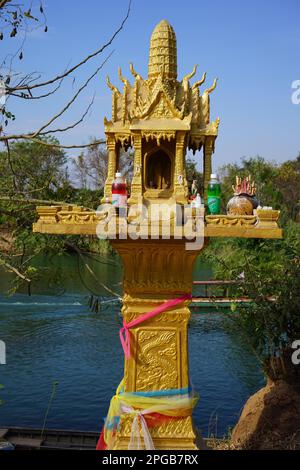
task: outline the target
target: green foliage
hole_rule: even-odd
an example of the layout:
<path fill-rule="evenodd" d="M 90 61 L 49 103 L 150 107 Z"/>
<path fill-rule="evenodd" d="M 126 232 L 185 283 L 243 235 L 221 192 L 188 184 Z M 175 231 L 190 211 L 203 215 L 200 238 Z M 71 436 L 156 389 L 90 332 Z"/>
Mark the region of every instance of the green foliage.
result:
<path fill-rule="evenodd" d="M 291 345 L 294 340 L 300 338 L 300 317 L 299 313 L 300 297 L 300 225 L 290 221 L 286 228 L 283 240 L 256 240 L 238 239 L 216 242 L 206 255 L 214 264 L 214 272 L 216 277 L 226 279 L 236 279 L 243 273 L 244 281 L 235 292 L 236 296 L 247 296 L 253 301 L 250 305 L 237 308 L 235 303 L 229 327 L 235 329 L 246 338 L 252 349 L 262 362 L 266 373 L 273 378 L 299 378 L 299 371 L 291 364 Z"/>
<path fill-rule="evenodd" d="M 57 146 L 52 147 L 51 143 L 57 145 L 58 141 L 52 138 L 43 138 L 47 145 L 34 141 L 19 141 L 10 145 L 9 152 L 0 152 L 0 263 L 2 267 L 15 273 L 9 293 L 13 294 L 25 284 L 30 291 L 30 286 L 47 274 L 47 278 L 51 279 L 50 273 L 42 267 L 37 268 L 34 264 L 36 256 L 40 254 L 59 254 L 69 250 L 70 245 L 76 246 L 86 251 L 92 250 L 97 253 L 111 253 L 108 242 L 88 237 L 72 237 L 64 236 L 58 237 L 32 233 L 32 224 L 36 219 L 36 206 L 42 204 L 69 203 L 95 209 L 99 206 L 103 191 L 84 188 L 76 188 L 70 183 L 66 165 L 67 159 L 65 153 Z M 13 245 L 3 250 L 1 244 L 7 232 L 13 239 Z M 52 277 L 53 283 L 60 281 L 59 275 L 54 268 Z"/>
<path fill-rule="evenodd" d="M 289 219 L 295 220 L 299 220 L 300 200 L 300 154 L 296 160 L 292 160 L 285 162 L 278 168 L 275 181 L 275 185 L 280 193 L 281 199 L 281 204 L 285 221 Z"/>
<path fill-rule="evenodd" d="M 83 189 L 78 189 L 77 188 L 76 193 L 72 199 L 73 203 L 87 207 L 93 209 L 97 209 L 101 202 L 101 199 L 103 195 L 103 189 L 99 190 L 93 190 L 87 189 L 81 188 Z"/>
<path fill-rule="evenodd" d="M 109 241 L 104 239 L 100 239 L 93 237 L 86 236 L 84 237 L 80 237 L 77 241 L 77 246 L 83 251 L 90 252 L 103 255 L 111 255 L 115 253 L 110 242 Z"/>
<path fill-rule="evenodd" d="M 60 186 L 65 180 L 64 170 L 66 162 L 66 154 L 59 148 L 37 142 L 26 141 L 17 141 L 10 145 L 9 153 L 6 151 L 0 152 L 0 191 L 16 196 L 18 192 L 26 196 L 33 194 L 35 198 L 48 198 L 52 195 L 54 190 Z M 49 144 L 58 144 L 59 142 L 53 137 L 45 138 L 41 139 Z"/>

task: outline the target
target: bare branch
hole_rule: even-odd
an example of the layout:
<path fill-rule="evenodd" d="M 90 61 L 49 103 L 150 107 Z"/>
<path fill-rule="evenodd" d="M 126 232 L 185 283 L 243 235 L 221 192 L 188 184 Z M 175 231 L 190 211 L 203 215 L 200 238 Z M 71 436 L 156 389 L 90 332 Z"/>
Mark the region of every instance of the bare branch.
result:
<path fill-rule="evenodd" d="M 8 216 L 14 218 L 18 217 L 17 214 L 21 212 L 30 211 L 28 210 L 32 211 L 35 207 L 35 205 L 31 204 L 27 206 L 9 211 L 5 209 L 0 207 L 0 213 Z M 4 238 L 2 237 L 0 237 L 0 238 Z"/>
<path fill-rule="evenodd" d="M 19 98 L 29 100 L 34 100 L 48 97 L 49 96 L 54 94 L 61 86 L 63 82 L 63 79 L 61 79 L 56 87 L 52 90 L 44 94 L 36 96 L 32 95 L 31 90 L 29 89 L 27 94 L 23 92 L 20 93 L 20 94 L 12 92 L 13 93 L 9 93 L 9 96 L 13 96 Z"/>
<path fill-rule="evenodd" d="M 64 201 L 50 200 L 44 200 L 32 198 L 18 198 L 6 196 L 0 196 L 0 200 L 6 201 L 23 203 L 30 204 L 35 204 L 60 205 L 58 206 L 65 205 L 70 205 L 70 203 Z"/>
<path fill-rule="evenodd" d="M 124 26 L 129 16 L 131 7 L 131 0 L 129 0 L 127 11 L 126 15 L 118 29 L 114 33 L 108 41 L 107 43 L 106 43 L 93 53 L 89 55 L 77 64 L 62 74 L 58 75 L 52 79 L 44 82 L 38 83 L 31 85 L 27 85 L 16 87 L 8 87 L 8 93 L 22 90 L 32 90 L 36 88 L 43 87 L 51 84 L 66 77 L 93 58 L 97 56 L 102 53 L 105 49 L 111 45 L 116 36 L 120 33 Z"/>
<path fill-rule="evenodd" d="M 0 0 L 0 9 L 4 7 L 5 5 L 11 1 L 12 0 Z"/>
<path fill-rule="evenodd" d="M 28 282 L 26 283 L 31 283 L 31 279 L 28 278 L 24 275 L 16 268 L 12 266 L 12 265 L 5 261 L 1 259 L 0 260 L 0 265 L 3 265 L 7 270 L 15 273 L 18 277 L 24 281 Z"/>
<path fill-rule="evenodd" d="M 105 139 L 99 140 L 95 140 L 92 142 L 88 144 L 76 145 L 64 145 L 46 142 L 46 141 L 37 138 L 33 138 L 25 134 L 24 135 L 20 135 L 16 136 L 15 140 L 19 140 L 21 139 L 28 140 L 39 143 L 39 144 L 54 148 L 71 149 L 78 148 L 90 148 L 100 144 L 102 145 L 106 143 Z M 7 139 L 1 139 L 0 137 L 0 141 L 3 140 L 5 141 Z M 14 139 L 14 137 L 13 137 L 8 136 L 12 139 Z"/>
<path fill-rule="evenodd" d="M 83 254 L 82 254 L 80 249 L 75 245 L 67 241 L 66 240 L 65 244 L 75 251 L 77 254 L 81 259 L 85 267 L 91 275 L 96 282 L 103 288 L 112 295 L 120 300 L 122 300 L 121 299 L 120 295 L 111 289 L 106 285 L 100 281 L 98 276 L 97 276 L 89 265 L 85 260 Z"/>
<path fill-rule="evenodd" d="M 69 108 L 74 102 L 82 91 L 87 87 L 89 83 L 99 72 L 114 52 L 113 50 L 97 68 L 88 78 L 85 82 L 77 91 L 64 107 L 46 123 L 42 125 L 39 129 L 34 132 L 24 134 L 20 134 L 6 135 L 0 136 L 0 141 L 8 142 L 10 140 L 29 139 L 33 139 L 39 135 L 42 135 L 42 131 L 45 129 L 69 109 Z M 48 131 L 47 134 L 55 132 L 55 131 Z"/>
<path fill-rule="evenodd" d="M 18 190 L 17 189 L 16 179 L 16 175 L 12 164 L 9 143 L 8 141 L 5 141 L 5 144 L 7 149 L 7 153 L 8 161 L 11 172 L 13 176 L 13 183 L 14 189 Z"/>
<path fill-rule="evenodd" d="M 17 194 L 21 194 L 25 195 L 30 193 L 31 194 L 37 192 L 39 192 L 47 188 L 51 182 L 51 178 L 48 182 L 48 184 L 46 184 L 42 187 L 35 189 L 23 191 L 14 191 L 12 197 Z M 7 194 L 7 192 L 3 193 L 6 194 Z"/>
<path fill-rule="evenodd" d="M 109 58 L 110 58 L 114 51 L 112 51 L 101 64 L 97 68 L 93 74 L 91 74 L 84 84 L 83 84 L 64 107 L 45 124 L 37 131 L 36 132 L 31 134 L 30 136 L 34 138 L 38 135 L 47 127 L 59 117 L 64 113 L 66 112 L 68 108 L 69 108 L 79 95 L 87 86 L 92 79 L 96 76 L 105 64 Z"/>
<path fill-rule="evenodd" d="M 84 120 L 92 106 L 94 102 L 94 97 L 95 97 L 94 95 L 91 101 L 79 120 L 72 124 L 63 128 L 59 128 L 46 131 L 38 133 L 40 134 L 38 135 L 46 135 L 51 133 L 64 132 L 71 129 L 75 128 L 78 125 Z"/>

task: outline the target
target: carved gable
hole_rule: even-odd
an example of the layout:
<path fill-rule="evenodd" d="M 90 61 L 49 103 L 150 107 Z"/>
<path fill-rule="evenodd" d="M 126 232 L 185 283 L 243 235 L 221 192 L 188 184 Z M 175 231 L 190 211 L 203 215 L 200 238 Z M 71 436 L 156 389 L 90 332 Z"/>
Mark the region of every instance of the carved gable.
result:
<path fill-rule="evenodd" d="M 181 118 L 183 117 L 166 95 L 164 91 L 160 90 L 152 101 L 148 108 L 144 110 L 142 117 L 155 118 Z"/>

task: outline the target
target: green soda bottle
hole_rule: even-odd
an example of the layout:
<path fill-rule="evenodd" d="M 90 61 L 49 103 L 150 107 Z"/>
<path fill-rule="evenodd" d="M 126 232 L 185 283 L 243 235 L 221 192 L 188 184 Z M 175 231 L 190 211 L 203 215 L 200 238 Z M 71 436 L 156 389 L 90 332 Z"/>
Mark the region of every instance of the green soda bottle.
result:
<path fill-rule="evenodd" d="M 220 183 L 216 174 L 211 174 L 210 180 L 208 184 L 207 196 L 207 200 L 208 210 L 209 214 L 220 214 L 221 208 L 221 188 Z"/>

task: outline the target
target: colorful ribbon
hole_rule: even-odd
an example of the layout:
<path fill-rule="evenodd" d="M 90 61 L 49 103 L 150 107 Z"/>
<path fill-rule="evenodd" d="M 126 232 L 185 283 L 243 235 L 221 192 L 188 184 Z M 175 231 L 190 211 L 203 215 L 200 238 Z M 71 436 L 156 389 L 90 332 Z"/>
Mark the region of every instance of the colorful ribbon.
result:
<path fill-rule="evenodd" d="M 125 414 L 130 414 L 133 416 L 130 440 L 128 449 L 140 449 L 144 448 L 148 450 L 154 449 L 154 445 L 148 427 L 158 425 L 164 420 L 169 419 L 178 419 L 190 416 L 198 400 L 198 395 L 195 394 L 188 388 L 143 392 L 124 392 L 123 379 L 118 388 L 115 395 L 111 400 L 107 417 L 97 445 L 97 450 L 107 449 L 113 449 L 117 431 L 119 427 L 121 416 Z M 125 357 L 128 359 L 131 355 L 130 338 L 130 329 L 171 308 L 183 302 L 192 298 L 192 294 L 185 294 L 180 297 L 166 301 L 159 305 L 151 311 L 141 315 L 137 318 L 129 323 L 123 322 L 123 326 L 120 330 L 119 334 Z"/>
<path fill-rule="evenodd" d="M 111 400 L 108 413 L 103 430 L 97 445 L 97 450 L 101 450 L 107 448 L 111 450 L 114 446 L 117 431 L 119 427 L 121 416 L 125 414 L 131 414 L 133 418 L 129 447 L 131 449 L 140 449 L 143 447 L 148 450 L 155 448 L 148 428 L 158 425 L 162 422 L 162 418 L 167 419 L 178 419 L 190 416 L 198 400 L 198 395 L 190 391 L 186 388 L 182 389 L 146 392 L 123 392 L 123 380 L 117 390 L 115 395 Z"/>
<path fill-rule="evenodd" d="M 184 302 L 186 300 L 190 300 L 193 296 L 190 294 L 186 294 L 182 296 L 175 299 L 172 299 L 164 302 L 155 308 L 151 311 L 141 315 L 136 319 L 128 323 L 126 323 L 124 319 L 123 326 L 120 330 L 119 334 L 125 357 L 128 359 L 131 355 L 130 340 L 130 334 L 129 329 L 134 327 L 163 312 L 175 306 L 180 303 Z"/>

